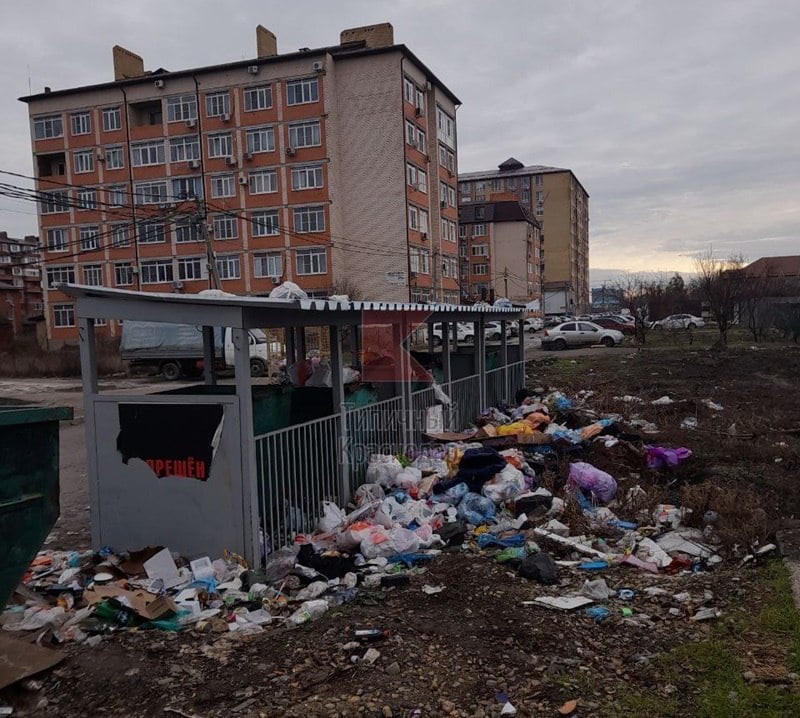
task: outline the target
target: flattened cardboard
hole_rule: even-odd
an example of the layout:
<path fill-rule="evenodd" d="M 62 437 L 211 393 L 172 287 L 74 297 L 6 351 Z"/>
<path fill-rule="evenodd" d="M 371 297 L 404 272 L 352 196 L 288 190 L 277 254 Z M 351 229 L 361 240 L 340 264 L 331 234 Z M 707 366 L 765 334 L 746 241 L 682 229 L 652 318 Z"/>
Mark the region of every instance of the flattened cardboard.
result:
<path fill-rule="evenodd" d="M 155 595 L 142 590 L 131 591 L 114 584 L 105 586 L 96 586 L 92 589 L 84 590 L 84 598 L 91 605 L 97 604 L 106 599 L 124 599 L 123 603 L 127 603 L 135 613 L 147 620 L 155 620 L 177 611 L 177 605 L 168 597 Z"/>
<path fill-rule="evenodd" d="M 0 631 L 0 691 L 21 680 L 53 667 L 63 660 L 64 654 L 54 650 L 50 650 L 31 643 L 14 638 Z"/>

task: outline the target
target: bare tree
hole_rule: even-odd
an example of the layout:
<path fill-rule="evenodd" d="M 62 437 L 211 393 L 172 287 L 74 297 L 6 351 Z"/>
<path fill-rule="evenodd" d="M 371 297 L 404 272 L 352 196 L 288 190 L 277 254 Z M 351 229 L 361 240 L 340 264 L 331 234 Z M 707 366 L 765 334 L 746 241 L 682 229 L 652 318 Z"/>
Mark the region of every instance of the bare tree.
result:
<path fill-rule="evenodd" d="M 723 348 L 727 347 L 728 331 L 737 320 L 740 307 L 748 292 L 749 278 L 744 270 L 745 260 L 742 255 L 732 255 L 725 259 L 716 258 L 710 248 L 708 251 L 695 257 L 695 265 L 697 276 L 693 283 L 702 300 L 706 303 L 719 332 L 716 347 Z"/>
<path fill-rule="evenodd" d="M 650 327 L 650 304 L 664 293 L 663 282 L 647 278 L 643 274 L 627 273 L 617 281 L 617 290 L 621 299 L 622 306 L 628 310 L 634 318 L 635 338 L 636 343 L 645 345 L 647 333 Z"/>

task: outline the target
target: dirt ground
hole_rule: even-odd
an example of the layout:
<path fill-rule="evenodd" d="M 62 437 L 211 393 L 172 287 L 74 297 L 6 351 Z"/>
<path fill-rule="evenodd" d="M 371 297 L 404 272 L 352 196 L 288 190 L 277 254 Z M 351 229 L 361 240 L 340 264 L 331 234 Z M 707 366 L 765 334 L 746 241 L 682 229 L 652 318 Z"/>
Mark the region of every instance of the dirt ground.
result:
<path fill-rule="evenodd" d="M 651 501 L 690 502 L 697 516 L 710 508 L 724 510 L 720 526 L 729 559 L 716 570 L 658 576 L 621 566 L 601 573 L 610 587 L 634 589 L 633 601 L 610 600 L 611 616 L 598 625 L 581 610 L 564 613 L 522 603 L 541 595 L 560 595 L 579 588 L 586 577 L 574 569 L 561 569 L 559 586 L 544 586 L 518 578 L 514 570 L 493 560 L 493 552 L 457 551 L 440 556 L 403 588 L 360 592 L 357 602 L 333 609 L 320 619 L 295 629 L 273 626 L 252 637 L 212 632 L 124 631 L 108 635 L 99 646 L 67 645 L 67 660 L 40 680 L 8 689 L 0 698 L 15 706 L 15 716 L 254 716 L 498 716 L 507 697 L 521 716 L 554 716 L 576 699 L 573 716 L 700 715 L 797 715 L 796 656 L 772 635 L 745 622 L 771 609 L 775 585 L 768 582 L 770 567 L 740 564 L 731 555 L 750 539 L 766 539 L 800 513 L 800 490 L 796 479 L 800 458 L 800 409 L 797 404 L 800 348 L 772 346 L 765 349 L 740 348 L 721 353 L 686 348 L 637 351 L 624 349 L 558 356 L 540 354 L 528 365 L 529 386 L 558 389 L 568 395 L 591 390 L 588 405 L 602 414 L 618 413 L 655 423 L 659 431 L 647 442 L 691 448 L 695 456 L 675 472 L 664 476 L 645 469 L 642 459 L 620 445 L 607 449 L 598 445 L 563 456 L 547 480 L 558 489 L 569 460 L 585 459 L 615 475 L 622 491 L 638 483 L 646 488 Z M 733 690 L 719 696 L 724 712 L 705 711 L 704 675 L 670 668 L 665 658 L 680 662 L 687 646 L 717 645 L 720 640 L 736 655 L 736 675 L 748 674 L 767 684 L 775 711 L 737 707 Z M 380 627 L 389 635 L 376 643 L 352 646 L 354 629 Z M 85 513 L 65 519 L 55 548 L 70 542 L 72 527 L 85 523 Z M 703 606 L 720 610 L 717 621 L 695 623 L 689 619 Z M 352 659 L 372 647 L 381 653 L 372 665 Z M 423 584 L 446 586 L 438 595 L 422 593 Z M 687 416 L 697 419 L 697 429 L 680 428 Z M 79 465 L 82 457 L 67 447 L 65 457 Z M 653 406 L 650 402 L 666 394 L 674 403 Z M 646 587 L 661 587 L 667 594 L 647 596 Z M 708 399 L 724 407 L 717 411 L 703 403 Z M 637 396 L 642 404 L 614 397 Z M 559 557 L 554 545 L 541 544 Z"/>

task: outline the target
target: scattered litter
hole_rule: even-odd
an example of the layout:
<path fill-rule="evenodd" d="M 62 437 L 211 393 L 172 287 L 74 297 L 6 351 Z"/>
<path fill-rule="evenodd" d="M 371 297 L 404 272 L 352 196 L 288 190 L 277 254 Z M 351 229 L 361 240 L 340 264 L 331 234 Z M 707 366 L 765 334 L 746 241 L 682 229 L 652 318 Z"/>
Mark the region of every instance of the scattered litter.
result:
<path fill-rule="evenodd" d="M 689 619 L 694 622 L 713 620 L 719 617 L 721 613 L 718 609 L 711 607 L 707 607 L 699 610 Z"/>
<path fill-rule="evenodd" d="M 531 601 L 525 601 L 522 605 L 541 605 L 550 608 L 567 611 L 573 610 L 592 604 L 593 600 L 583 596 L 541 596 Z"/>
<path fill-rule="evenodd" d="M 660 406 L 669 405 L 675 402 L 668 396 L 664 395 L 654 400 L 650 403 L 655 406 Z"/>
<path fill-rule="evenodd" d="M 698 421 L 696 417 L 690 416 L 684 418 L 681 423 L 680 428 L 688 430 L 695 430 L 698 426 Z"/>
<path fill-rule="evenodd" d="M 433 595 L 438 594 L 445 590 L 445 586 L 436 586 L 425 584 L 422 588 L 422 592 L 428 595 Z"/>
<path fill-rule="evenodd" d="M 571 700 L 564 703 L 558 710 L 559 714 L 564 715 L 569 715 L 573 713 L 576 709 L 578 704 L 577 700 Z"/>
<path fill-rule="evenodd" d="M 585 612 L 588 617 L 593 619 L 595 623 L 602 623 L 610 614 L 610 610 L 604 606 L 592 606 L 587 608 Z"/>

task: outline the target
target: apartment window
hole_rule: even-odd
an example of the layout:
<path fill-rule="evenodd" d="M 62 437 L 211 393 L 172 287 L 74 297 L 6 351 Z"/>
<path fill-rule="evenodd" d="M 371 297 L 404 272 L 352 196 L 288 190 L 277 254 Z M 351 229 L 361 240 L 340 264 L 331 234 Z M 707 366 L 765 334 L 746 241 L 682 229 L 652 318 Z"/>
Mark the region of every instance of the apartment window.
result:
<path fill-rule="evenodd" d="M 459 247 L 459 256 L 463 258 L 467 258 L 467 248 L 466 243 L 461 243 Z"/>
<path fill-rule="evenodd" d="M 225 255 L 216 257 L 216 266 L 218 275 L 221 280 L 232 280 L 241 278 L 240 256 L 238 255 Z"/>
<path fill-rule="evenodd" d="M 134 184 L 134 191 L 135 203 L 139 205 L 152 204 L 162 204 L 167 202 L 167 187 L 166 182 L 143 182 Z"/>
<path fill-rule="evenodd" d="M 502 179 L 494 179 L 489 182 L 490 190 L 494 192 L 502 190 Z"/>
<path fill-rule="evenodd" d="M 111 228 L 112 248 L 124 248 L 130 246 L 130 239 L 129 226 L 126 224 L 113 224 Z"/>
<path fill-rule="evenodd" d="M 47 250 L 50 252 L 67 252 L 67 229 L 47 229 Z M 9 263 L 11 262 L 11 258 L 7 257 Z"/>
<path fill-rule="evenodd" d="M 486 236 L 486 228 L 485 224 L 480 223 L 473 225 L 473 236 L 476 237 L 482 236 Z"/>
<path fill-rule="evenodd" d="M 459 225 L 458 234 L 459 234 L 459 238 L 466 238 L 467 234 L 467 227 L 464 225 Z"/>
<path fill-rule="evenodd" d="M 51 214 L 63 212 L 67 212 L 70 206 L 69 191 L 54 191 L 41 193 L 40 206 L 42 214 Z"/>
<path fill-rule="evenodd" d="M 104 132 L 115 131 L 121 129 L 121 115 L 119 107 L 104 108 L 101 113 L 102 119 L 102 128 Z"/>
<path fill-rule="evenodd" d="M 327 252 L 325 248 L 311 248 L 296 251 L 296 270 L 298 275 L 306 275 L 325 274 L 327 271 Z"/>
<path fill-rule="evenodd" d="M 543 184 L 543 176 L 541 175 L 536 175 L 535 178 L 535 186 L 539 187 L 544 185 Z"/>
<path fill-rule="evenodd" d="M 535 213 L 537 217 L 539 216 L 543 216 L 544 212 L 543 207 L 542 205 L 538 205 L 536 208 Z"/>
<path fill-rule="evenodd" d="M 112 206 L 117 207 L 124 206 L 126 203 L 126 198 L 127 194 L 125 185 L 112 185 L 107 188 L 108 203 Z"/>
<path fill-rule="evenodd" d="M 221 117 L 226 115 L 230 116 L 230 99 L 228 91 L 207 93 L 205 97 L 206 105 L 206 113 L 207 117 Z"/>
<path fill-rule="evenodd" d="M 441 226 L 442 228 L 442 239 L 447 241 L 456 242 L 456 223 L 450 220 L 442 218 Z"/>
<path fill-rule="evenodd" d="M 46 269 L 47 283 L 47 288 L 53 288 L 56 284 L 65 283 L 75 283 L 75 271 L 73 266 L 58 266 L 56 267 L 50 267 Z"/>
<path fill-rule="evenodd" d="M 129 286 L 133 284 L 133 269 L 130 262 L 123 263 L 117 263 L 114 268 L 115 276 L 115 286 Z"/>
<path fill-rule="evenodd" d="M 406 140 L 409 145 L 416 146 L 416 127 L 411 121 L 406 121 L 405 125 L 406 127 Z"/>
<path fill-rule="evenodd" d="M 218 215 L 213 218 L 212 226 L 214 238 L 218 240 L 226 240 L 238 238 L 238 223 L 237 218 L 224 215 Z"/>
<path fill-rule="evenodd" d="M 248 187 L 250 194 L 261 194 L 277 192 L 277 172 L 274 170 L 266 170 L 262 171 L 250 172 L 248 180 L 249 184 Z"/>
<path fill-rule="evenodd" d="M 86 173 L 94 171 L 94 155 L 92 150 L 87 151 L 76 151 L 73 156 L 74 160 L 74 169 L 76 173 Z"/>
<path fill-rule="evenodd" d="M 429 228 L 428 219 L 428 212 L 422 209 L 418 209 L 418 213 L 419 231 L 423 233 L 427 233 Z"/>
<path fill-rule="evenodd" d="M 254 277 L 259 278 L 273 277 L 277 278 L 281 277 L 283 272 L 282 267 L 282 257 L 280 253 L 256 253 L 253 258 L 254 262 Z"/>
<path fill-rule="evenodd" d="M 175 222 L 175 239 L 176 243 L 190 243 L 202 241 L 202 238 L 198 221 L 188 217 L 184 217 Z"/>
<path fill-rule="evenodd" d="M 160 221 L 146 221 L 138 223 L 137 228 L 137 242 L 140 244 L 149 244 L 164 243 L 166 240 L 165 223 Z"/>
<path fill-rule="evenodd" d="M 482 220 L 485 218 L 485 208 L 483 207 L 476 207 L 475 210 L 475 219 Z"/>
<path fill-rule="evenodd" d="M 274 132 L 274 127 L 262 127 L 248 130 L 246 131 L 246 151 L 252 154 L 270 152 L 274 151 L 275 147 Z"/>
<path fill-rule="evenodd" d="M 70 327 L 75 326 L 74 308 L 72 304 L 53 304 L 53 318 L 55 327 Z"/>
<path fill-rule="evenodd" d="M 472 256 L 488 256 L 488 245 L 484 244 L 473 244 L 471 250 Z"/>
<path fill-rule="evenodd" d="M 415 88 L 415 107 L 419 115 L 424 114 L 425 109 L 425 105 L 424 94 L 419 88 Z"/>
<path fill-rule="evenodd" d="M 108 147 L 104 150 L 105 163 L 106 169 L 111 170 L 124 168 L 124 157 L 122 148 L 118 146 Z"/>
<path fill-rule="evenodd" d="M 135 167 L 159 165 L 164 163 L 165 159 L 164 144 L 162 140 L 146 142 L 131 144 L 132 165 Z"/>
<path fill-rule="evenodd" d="M 455 120 L 440 107 L 437 107 L 437 138 L 451 149 L 455 149 Z"/>
<path fill-rule="evenodd" d="M 310 121 L 308 122 L 296 123 L 289 126 L 289 142 L 291 147 L 296 148 L 319 146 L 321 143 L 320 121 Z"/>
<path fill-rule="evenodd" d="M 98 235 L 98 226 L 79 227 L 79 233 L 80 247 L 81 251 L 88 251 L 97 250 L 99 246 Z"/>
<path fill-rule="evenodd" d="M 202 196 L 202 186 L 200 177 L 184 177 L 172 179 L 172 197 L 178 199 L 194 199 Z"/>
<path fill-rule="evenodd" d="M 530 204 L 531 194 L 529 189 L 522 189 L 521 194 L 521 199 L 524 204 Z"/>
<path fill-rule="evenodd" d="M 404 78 L 404 99 L 411 104 L 414 104 L 415 98 L 415 86 L 413 82 L 408 78 Z"/>
<path fill-rule="evenodd" d="M 423 193 L 427 193 L 427 173 L 421 169 L 410 163 L 407 163 L 407 181 L 408 185 Z"/>
<path fill-rule="evenodd" d="M 71 135 L 85 135 L 91 133 L 91 117 L 89 112 L 80 112 L 71 114 Z"/>
<path fill-rule="evenodd" d="M 488 264 L 482 263 L 473 265 L 473 274 L 479 276 L 488 275 Z"/>
<path fill-rule="evenodd" d="M 200 160 L 200 149 L 199 138 L 195 135 L 189 135 L 170 139 L 170 162 L 178 162 L 196 160 Z"/>
<path fill-rule="evenodd" d="M 212 198 L 232 197 L 235 196 L 235 184 L 233 174 L 213 175 L 210 180 L 211 188 L 211 194 Z"/>
<path fill-rule="evenodd" d="M 141 284 L 152 284 L 172 282 L 174 277 L 173 270 L 173 264 L 171 259 L 155 260 L 142 262 L 141 266 L 140 277 Z"/>
<path fill-rule="evenodd" d="M 420 273 L 425 274 L 430 274 L 430 254 L 428 250 L 420 249 L 419 252 L 419 268 Z"/>
<path fill-rule="evenodd" d="M 177 262 L 178 266 L 178 280 L 198 280 L 204 278 L 203 266 L 204 262 L 203 258 L 199 257 L 193 257 L 189 258 L 179 258 Z"/>
<path fill-rule="evenodd" d="M 446 147 L 442 144 L 439 144 L 439 164 L 451 172 L 455 172 L 455 156 L 454 152 Z M 462 194 L 469 195 L 469 184 L 464 183 L 461 188 Z"/>
<path fill-rule="evenodd" d="M 419 273 L 419 254 L 420 250 L 416 247 L 411 247 L 409 251 L 409 257 L 410 271 L 415 274 Z"/>
<path fill-rule="evenodd" d="M 208 153 L 211 158 L 227 157 L 232 156 L 232 138 L 230 133 L 221 133 L 208 136 Z"/>
<path fill-rule="evenodd" d="M 102 277 L 102 268 L 100 264 L 93 264 L 91 265 L 84 265 L 82 269 L 83 277 L 83 284 L 91 286 L 100 286 L 103 284 Z"/>
<path fill-rule="evenodd" d="M 440 200 L 452 207 L 456 207 L 456 193 L 454 187 L 451 186 L 444 182 L 440 182 Z"/>
<path fill-rule="evenodd" d="M 256 237 L 271 236 L 279 234 L 278 211 L 263 211 L 253 212 L 252 217 L 252 236 Z"/>
<path fill-rule="evenodd" d="M 544 200 L 544 192 L 542 191 L 536 191 L 536 201 L 539 202 L 543 202 Z"/>
<path fill-rule="evenodd" d="M 272 107 L 272 89 L 270 85 L 246 88 L 244 91 L 244 111 L 254 111 L 268 109 Z"/>
<path fill-rule="evenodd" d="M 408 220 L 409 228 L 413 230 L 419 230 L 419 213 L 417 208 L 413 206 L 409 206 L 408 211 Z"/>
<path fill-rule="evenodd" d="M 318 101 L 318 80 L 315 78 L 286 82 L 287 94 L 287 105 L 293 105 L 309 103 Z"/>
<path fill-rule="evenodd" d="M 97 207 L 96 189 L 79 189 L 77 192 L 77 209 L 82 210 L 95 210 Z"/>
<path fill-rule="evenodd" d="M 417 149 L 421 152 L 425 152 L 427 147 L 426 134 L 423 130 L 417 128 Z"/>
<path fill-rule="evenodd" d="M 417 168 L 417 187 L 419 191 L 423 193 L 427 193 L 427 174 L 424 170 Z"/>
<path fill-rule="evenodd" d="M 34 118 L 34 138 L 38 140 L 54 138 L 63 136 L 63 125 L 61 115 L 54 115 Z"/>
<path fill-rule="evenodd" d="M 166 101 L 168 122 L 173 122 L 193 120 L 197 120 L 197 106 L 196 97 L 193 93 L 179 96 L 168 97 Z"/>
<path fill-rule="evenodd" d="M 323 179 L 323 169 L 321 165 L 307 165 L 309 166 L 295 167 L 291 167 L 291 181 L 293 190 L 302 190 L 316 188 L 321 188 L 324 186 Z"/>
<path fill-rule="evenodd" d="M 324 207 L 320 206 L 297 208 L 293 210 L 293 220 L 294 230 L 299 233 L 308 233 L 323 232 L 325 229 L 325 218 Z"/>
<path fill-rule="evenodd" d="M 530 189 L 531 184 L 530 177 L 531 176 L 525 176 L 521 178 L 521 185 L 522 189 Z"/>

